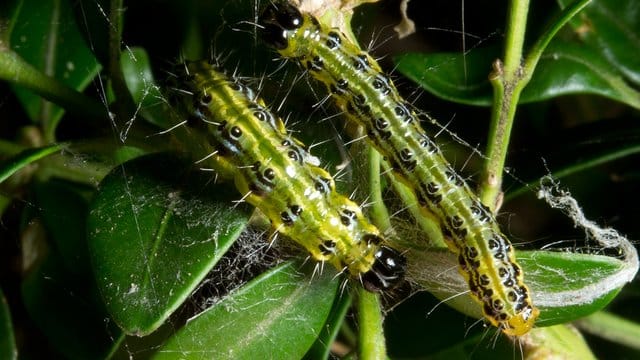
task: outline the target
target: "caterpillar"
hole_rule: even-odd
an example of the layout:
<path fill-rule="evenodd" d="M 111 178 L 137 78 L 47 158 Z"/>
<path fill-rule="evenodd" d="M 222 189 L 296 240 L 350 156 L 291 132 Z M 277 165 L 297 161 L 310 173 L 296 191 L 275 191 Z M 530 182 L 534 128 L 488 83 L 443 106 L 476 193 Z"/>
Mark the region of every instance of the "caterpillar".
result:
<path fill-rule="evenodd" d="M 336 191 L 334 181 L 328 172 L 318 166 L 318 159 L 310 154 L 301 142 L 288 135 L 282 120 L 270 112 L 256 93 L 238 79 L 226 75 L 214 65 L 206 61 L 185 63 L 177 72 L 178 83 L 171 94 L 180 114 L 186 114 L 185 125 L 201 135 L 214 151 L 207 156 L 214 168 L 232 174 L 237 189 L 246 201 L 262 211 L 269 219 L 274 230 L 297 242 L 308 251 L 314 260 L 333 264 L 336 268 L 358 279 L 366 289 L 373 292 L 387 290 L 402 281 L 406 262 L 404 256 L 385 244 L 379 230 L 366 219 L 358 205 Z"/>
<path fill-rule="evenodd" d="M 498 224 L 489 209 L 482 204 L 462 178 L 456 173 L 443 156 L 434 141 L 427 136 L 411 106 L 402 99 L 391 80 L 384 74 L 376 61 L 337 30 L 327 28 L 311 15 L 303 13 L 287 2 L 269 4 L 260 16 L 259 23 L 263 39 L 285 58 L 295 60 L 314 78 L 324 84 L 338 108 L 352 121 L 364 128 L 371 145 L 381 153 L 392 169 L 394 177 L 411 188 L 422 209 L 438 217 L 448 248 L 458 256 L 459 270 L 468 283 L 472 297 L 481 305 L 485 318 L 509 336 L 518 336 L 528 333 L 540 312 L 532 303 L 528 288 L 524 283 L 522 270 L 516 262 L 514 252 L 508 240 L 501 232 Z"/>

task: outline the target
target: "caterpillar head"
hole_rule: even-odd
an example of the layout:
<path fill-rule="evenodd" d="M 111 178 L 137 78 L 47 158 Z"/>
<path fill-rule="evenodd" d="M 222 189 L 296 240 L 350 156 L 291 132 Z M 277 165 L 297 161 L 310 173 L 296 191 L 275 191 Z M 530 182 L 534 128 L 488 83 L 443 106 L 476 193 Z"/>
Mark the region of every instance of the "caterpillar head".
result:
<path fill-rule="evenodd" d="M 375 260 L 370 270 L 361 276 L 361 280 L 364 287 L 369 291 L 374 292 L 378 292 L 390 289 L 397 285 L 403 280 L 406 268 L 406 260 L 404 256 L 397 251 L 387 246 L 381 246 L 374 254 Z"/>
<path fill-rule="evenodd" d="M 262 28 L 262 35 L 264 40 L 270 45 L 278 50 L 285 49 L 288 45 L 288 31 L 295 30 L 301 27 L 303 22 L 303 16 L 297 8 L 286 2 L 281 2 L 277 4 L 272 3 L 266 7 L 259 19 L 259 24 Z"/>
<path fill-rule="evenodd" d="M 521 336 L 529 332 L 533 326 L 536 320 L 539 315 L 539 309 L 536 308 L 529 304 L 527 304 L 522 310 L 521 312 L 500 324 L 500 327 L 505 334 L 509 336 Z"/>

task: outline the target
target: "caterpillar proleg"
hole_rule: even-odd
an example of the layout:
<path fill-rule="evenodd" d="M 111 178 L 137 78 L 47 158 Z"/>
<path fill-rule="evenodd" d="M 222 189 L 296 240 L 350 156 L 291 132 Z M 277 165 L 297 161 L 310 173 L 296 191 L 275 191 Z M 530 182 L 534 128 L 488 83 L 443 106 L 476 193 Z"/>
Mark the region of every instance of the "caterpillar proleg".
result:
<path fill-rule="evenodd" d="M 411 188 L 422 207 L 439 219 L 449 247 L 458 257 L 460 271 L 468 283 L 472 296 L 481 304 L 485 317 L 507 335 L 518 336 L 527 333 L 533 326 L 539 312 L 533 305 L 527 287 L 524 283 L 522 270 L 516 262 L 512 246 L 500 230 L 494 217 L 445 159 L 432 139 L 428 137 L 411 108 L 401 97 L 390 79 L 382 73 L 380 66 L 372 57 L 338 31 L 325 27 L 311 15 L 302 13 L 289 3 L 281 2 L 267 6 L 259 21 L 265 40 L 285 58 L 293 59 L 308 71 L 311 76 L 325 85 L 339 109 L 343 111 L 348 119 L 363 127 L 371 144 L 381 153 L 392 168 L 395 178 Z"/>

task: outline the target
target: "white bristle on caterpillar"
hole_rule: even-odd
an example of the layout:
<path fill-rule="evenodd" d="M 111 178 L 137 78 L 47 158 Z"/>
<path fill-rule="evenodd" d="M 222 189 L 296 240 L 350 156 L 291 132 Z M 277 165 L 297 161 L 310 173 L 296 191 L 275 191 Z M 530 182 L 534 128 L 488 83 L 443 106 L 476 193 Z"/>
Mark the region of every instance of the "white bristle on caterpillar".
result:
<path fill-rule="evenodd" d="M 336 191 L 334 181 L 330 174 L 318 166 L 318 160 L 307 151 L 302 143 L 288 134 L 281 119 L 274 115 L 251 89 L 237 79 L 228 77 L 215 66 L 205 61 L 186 63 L 179 71 L 172 96 L 176 100 L 179 114 L 188 118 L 184 125 L 201 138 L 190 140 L 206 142 L 211 152 L 202 160 L 232 177 L 244 200 L 261 210 L 270 220 L 274 230 L 293 240 L 305 248 L 315 260 L 329 263 L 356 278 L 370 291 L 381 291 L 391 288 L 403 279 L 405 268 L 405 259 L 399 252 L 385 245 L 379 230 L 366 219 L 358 205 Z"/>
<path fill-rule="evenodd" d="M 513 248 L 501 231 L 494 217 L 444 158 L 438 147 L 420 126 L 418 118 L 407 103 L 402 99 L 391 80 L 383 74 L 379 65 L 371 56 L 349 40 L 339 31 L 325 27 L 311 15 L 301 12 L 288 2 L 267 5 L 259 21 L 264 39 L 284 57 L 297 61 L 316 79 L 325 85 L 338 108 L 343 111 L 348 119 L 364 128 L 370 142 L 392 167 L 395 178 L 412 189 L 422 208 L 438 217 L 449 248 L 458 256 L 460 271 L 468 283 L 472 296 L 481 304 L 485 317 L 507 335 L 518 336 L 525 334 L 532 328 L 539 312 L 533 305 L 520 267 L 516 262 Z"/>

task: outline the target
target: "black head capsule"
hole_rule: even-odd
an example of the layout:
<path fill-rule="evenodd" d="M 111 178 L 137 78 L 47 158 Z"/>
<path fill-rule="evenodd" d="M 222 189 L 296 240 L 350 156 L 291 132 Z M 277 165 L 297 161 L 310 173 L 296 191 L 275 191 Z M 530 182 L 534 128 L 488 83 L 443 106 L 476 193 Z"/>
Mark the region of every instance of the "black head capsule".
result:
<path fill-rule="evenodd" d="M 406 269 L 406 260 L 404 256 L 394 249 L 386 246 L 381 246 L 374 254 L 375 260 L 370 270 L 362 276 L 362 283 L 366 290 L 373 292 L 379 292 L 393 288 L 403 280 Z"/>
<path fill-rule="evenodd" d="M 261 29 L 263 40 L 278 50 L 285 49 L 288 45 L 288 41 L 286 31 L 290 30 L 294 30 L 300 27 L 303 21 L 303 17 L 297 8 L 290 4 L 285 2 L 280 2 L 277 4 L 271 4 L 267 6 L 260 17 L 258 22 L 262 29 Z"/>

